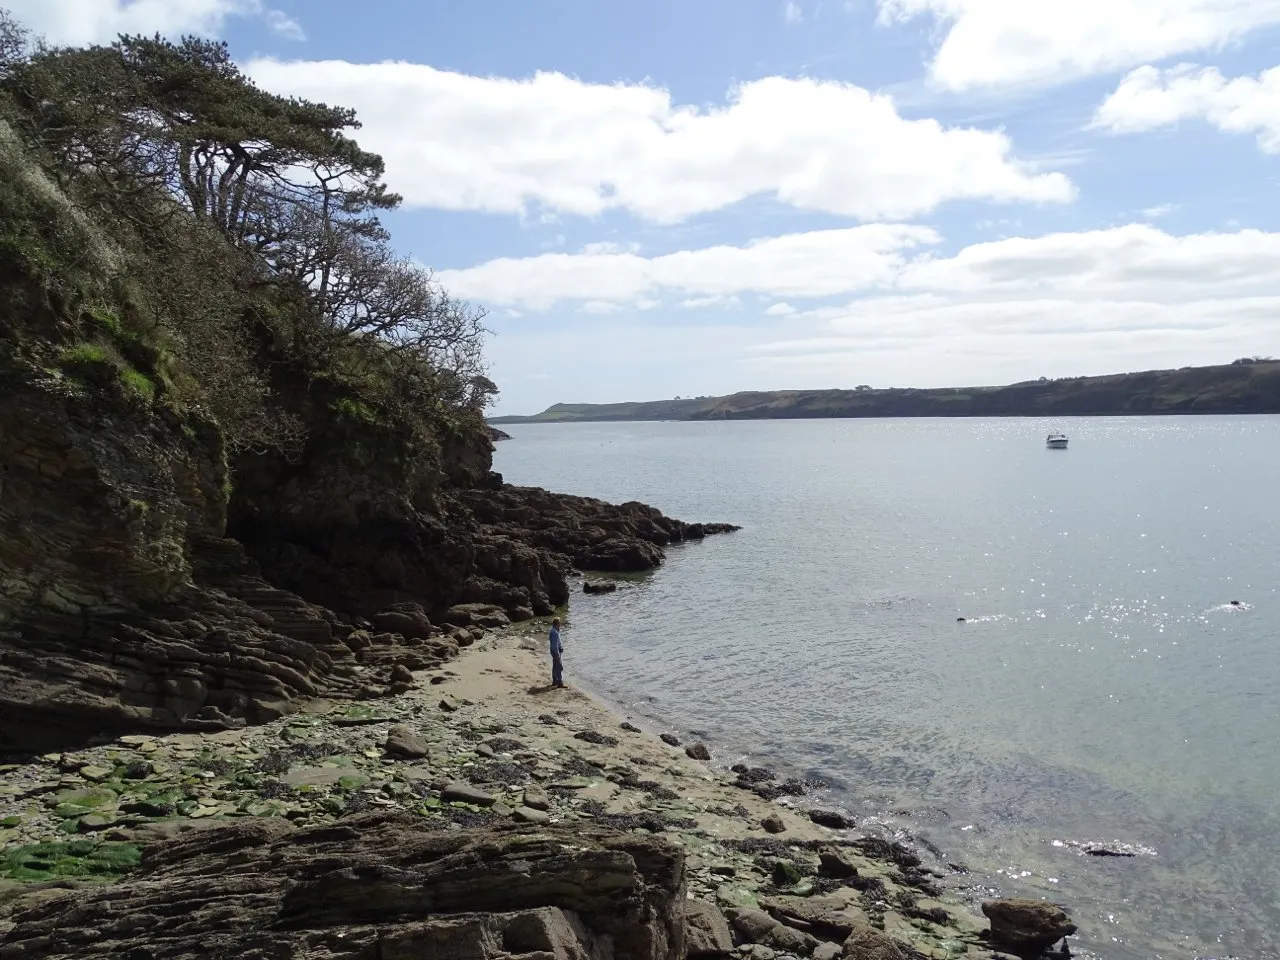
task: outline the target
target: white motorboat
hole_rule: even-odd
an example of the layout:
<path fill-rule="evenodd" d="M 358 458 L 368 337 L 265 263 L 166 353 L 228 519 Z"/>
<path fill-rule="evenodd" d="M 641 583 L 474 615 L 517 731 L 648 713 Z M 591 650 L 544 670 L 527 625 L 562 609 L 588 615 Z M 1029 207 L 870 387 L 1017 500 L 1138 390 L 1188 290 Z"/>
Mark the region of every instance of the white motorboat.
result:
<path fill-rule="evenodd" d="M 1046 447 L 1053 449 L 1066 449 L 1068 444 L 1068 437 L 1064 434 L 1060 432 L 1049 433 L 1046 442 Z"/>

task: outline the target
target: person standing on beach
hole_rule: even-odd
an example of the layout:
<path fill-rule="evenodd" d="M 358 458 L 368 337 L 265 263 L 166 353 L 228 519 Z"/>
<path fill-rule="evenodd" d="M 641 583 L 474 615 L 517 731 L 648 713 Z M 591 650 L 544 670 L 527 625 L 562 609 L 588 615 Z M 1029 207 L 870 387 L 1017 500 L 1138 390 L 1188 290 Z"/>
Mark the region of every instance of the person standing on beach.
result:
<path fill-rule="evenodd" d="M 562 662 L 561 658 L 563 647 L 560 636 L 561 621 L 556 617 L 552 622 L 549 638 L 549 643 L 552 662 L 552 687 L 564 688 Z"/>

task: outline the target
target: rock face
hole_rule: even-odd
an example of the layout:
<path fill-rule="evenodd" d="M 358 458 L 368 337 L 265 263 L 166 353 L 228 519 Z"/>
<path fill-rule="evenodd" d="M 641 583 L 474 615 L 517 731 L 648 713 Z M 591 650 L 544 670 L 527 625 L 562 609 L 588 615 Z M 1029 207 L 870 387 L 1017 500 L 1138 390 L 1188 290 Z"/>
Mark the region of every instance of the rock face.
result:
<path fill-rule="evenodd" d="M 382 814 L 357 817 L 335 824 L 296 831 L 282 820 L 252 820 L 192 835 L 147 851 L 141 873 L 114 887 L 80 891 L 44 903 L 17 916 L 15 926 L 0 943 L 0 958 L 173 958 L 190 956 L 348 958 L 454 957 L 463 960 L 516 957 L 543 960 L 681 960 L 685 953 L 684 859 L 680 849 L 662 840 L 592 828 L 515 827 L 481 832 L 428 832 L 412 814 Z"/>
<path fill-rule="evenodd" d="M 982 912 L 989 918 L 991 926 L 991 939 L 996 943 L 1014 951 L 1025 954 L 1036 954 L 1059 940 L 1076 932 L 1077 928 L 1064 909 L 1057 905 L 1044 901 L 1025 899 L 1004 899 L 983 902 Z"/>
<path fill-rule="evenodd" d="M 49 371 L 67 331 L 83 325 L 70 308 L 33 293 L 0 319 L 0 752 L 63 749 L 92 737 L 139 730 L 212 729 L 274 720 L 312 697 L 368 698 L 403 692 L 415 671 L 437 665 L 475 638 L 474 628 L 547 613 L 570 598 L 567 577 L 573 565 L 636 571 L 660 564 L 663 547 L 722 529 L 679 523 L 637 503 L 614 508 L 602 502 L 507 486 L 490 469 L 493 443 L 481 432 L 445 442 L 436 474 L 411 475 L 397 465 L 396 439 L 364 424 L 358 443 L 322 388 L 302 392 L 293 412 L 308 428 L 306 448 L 295 460 L 243 454 L 229 464 L 218 426 L 195 412 L 131 395 L 110 365 L 81 372 L 79 381 Z M 161 376 L 142 354 L 131 358 L 140 373 Z M 446 637 L 437 623 L 457 628 Z"/>

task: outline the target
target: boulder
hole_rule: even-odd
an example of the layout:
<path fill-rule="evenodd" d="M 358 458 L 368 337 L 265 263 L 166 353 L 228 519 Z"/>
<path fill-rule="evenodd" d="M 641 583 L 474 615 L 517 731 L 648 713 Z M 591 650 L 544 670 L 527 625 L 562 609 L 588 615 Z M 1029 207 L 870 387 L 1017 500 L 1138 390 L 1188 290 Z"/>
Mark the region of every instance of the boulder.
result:
<path fill-rule="evenodd" d="M 833 829 L 839 830 L 852 828 L 856 825 L 853 819 L 838 811 L 826 809 L 812 809 L 807 812 L 808 817 L 813 823 Z"/>
<path fill-rule="evenodd" d="M 427 757 L 430 752 L 430 747 L 427 741 L 406 725 L 398 725 L 391 728 L 388 732 L 384 750 L 388 756 L 399 759 L 416 759 Z"/>
<path fill-rule="evenodd" d="M 898 942 L 888 935 L 870 926 L 857 928 L 843 944 L 843 955 L 848 960 L 908 960 L 909 953 Z"/>
<path fill-rule="evenodd" d="M 547 811 L 550 807 L 550 800 L 548 795 L 545 790 L 535 785 L 525 786 L 523 796 L 524 802 L 524 806 L 539 811 Z"/>
<path fill-rule="evenodd" d="M 865 918 L 860 912 L 849 910 L 845 901 L 837 897 L 810 897 L 778 896 L 760 898 L 760 907 L 780 923 L 829 939 L 842 940 L 850 936 Z"/>
<path fill-rule="evenodd" d="M 764 943 L 772 931 L 779 926 L 779 922 L 765 912 L 754 908 L 741 907 L 728 910 L 728 917 L 733 929 L 745 943 Z"/>
<path fill-rule="evenodd" d="M 660 739 L 665 743 L 673 747 L 679 747 L 681 743 L 680 739 L 673 734 L 667 733 L 660 734 Z"/>
<path fill-rule="evenodd" d="M 430 637 L 433 632 L 433 627 L 425 612 L 419 604 L 408 602 L 394 604 L 373 616 L 373 623 L 378 631 L 401 635 L 407 639 Z"/>
<path fill-rule="evenodd" d="M 617 591 L 618 585 L 616 581 L 608 580 L 585 580 L 583 583 L 583 592 L 587 594 L 602 594 L 613 593 Z"/>
<path fill-rule="evenodd" d="M 857 878 L 859 874 L 858 867 L 844 850 L 837 847 L 828 847 L 819 850 L 819 874 L 824 877 L 842 880 Z"/>
<path fill-rule="evenodd" d="M 787 828 L 785 822 L 779 814 L 771 814 L 762 819 L 761 824 L 762 829 L 767 833 L 772 834 L 779 834 L 785 832 Z"/>
<path fill-rule="evenodd" d="M 695 760 L 707 762 L 711 760 L 711 754 L 705 743 L 697 742 L 685 748 L 685 752 L 688 757 Z"/>
<path fill-rule="evenodd" d="M 683 852 L 665 840 L 576 824 L 568 828 L 505 826 L 479 831 L 424 831 L 421 818 L 402 813 L 358 815 L 340 822 L 298 829 L 279 819 L 253 819 L 179 838 L 148 850 L 140 872 L 113 886 L 75 890 L 20 913 L 0 944 L 2 960 L 39 956 L 51 960 L 105 960 L 123 957 L 305 957 L 315 960 L 363 960 L 370 957 L 452 957 L 470 960 L 683 960 L 686 928 Z"/>
<path fill-rule="evenodd" d="M 498 799 L 484 791 L 462 782 L 452 782 L 443 787 L 440 798 L 446 802 L 459 802 L 484 807 L 494 806 Z"/>
<path fill-rule="evenodd" d="M 685 902 L 686 934 L 686 949 L 688 957 L 725 957 L 733 952 L 732 934 L 725 918 L 715 906 L 696 900 L 690 900 Z"/>
<path fill-rule="evenodd" d="M 785 925 L 779 925 L 770 932 L 767 938 L 767 945 L 774 949 L 788 954 L 804 956 L 810 955 L 820 942 L 812 935 Z"/>
<path fill-rule="evenodd" d="M 510 619 L 504 611 L 496 605 L 481 603 L 460 604 L 448 609 L 442 617 L 444 623 L 458 627 L 478 627 L 488 629 L 506 626 L 510 624 Z"/>
<path fill-rule="evenodd" d="M 1016 952 L 1038 952 L 1053 945 L 1057 941 L 1075 933 L 1077 928 L 1063 907 L 1046 901 L 1014 898 L 987 901 L 982 904 L 982 911 L 990 920 L 990 936 L 993 942 Z"/>

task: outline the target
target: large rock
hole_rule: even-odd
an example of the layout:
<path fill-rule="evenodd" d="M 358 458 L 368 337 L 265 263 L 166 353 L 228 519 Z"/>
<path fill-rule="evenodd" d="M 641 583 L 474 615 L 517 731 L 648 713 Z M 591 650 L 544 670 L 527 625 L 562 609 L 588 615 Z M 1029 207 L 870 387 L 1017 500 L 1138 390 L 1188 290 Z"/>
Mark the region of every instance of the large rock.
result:
<path fill-rule="evenodd" d="M 281 820 L 248 820 L 148 849 L 140 874 L 112 887 L 79 890 L 27 909 L 0 942 L 1 959 L 86 960 L 127 957 L 306 957 L 312 960 L 436 957 L 476 960 L 526 957 L 535 960 L 683 960 L 686 924 L 683 853 L 664 840 L 577 825 L 567 828 L 513 827 L 451 833 L 424 830 L 422 819 L 401 813 L 370 815 L 298 830 Z"/>
<path fill-rule="evenodd" d="M 419 603 L 405 602 L 393 605 L 375 615 L 372 622 L 379 631 L 400 634 L 407 638 L 422 638 L 429 637 L 433 631 L 432 625 Z"/>
<path fill-rule="evenodd" d="M 400 759 L 419 759 L 430 755 L 430 744 L 421 736 L 406 725 L 396 725 L 389 729 L 385 746 L 385 751 L 388 756 Z"/>
<path fill-rule="evenodd" d="M 867 922 L 865 915 L 855 908 L 849 908 L 846 901 L 835 897 L 810 897 L 778 896 L 760 898 L 760 907 L 780 923 L 833 940 L 843 940 Z"/>
<path fill-rule="evenodd" d="M 688 957 L 723 957 L 732 953 L 734 949 L 732 935 L 727 922 L 718 908 L 702 901 L 690 900 L 685 903 L 686 931 L 686 953 Z"/>
<path fill-rule="evenodd" d="M 553 494 L 541 489 L 506 485 L 497 490 L 469 492 L 463 500 L 488 533 L 546 550 L 569 560 L 577 569 L 604 572 L 636 572 L 651 569 L 663 563 L 663 548 L 674 543 L 702 539 L 705 535 L 738 529 L 726 524 L 688 524 L 666 517 L 652 507 L 633 502 L 615 506 L 596 499 Z"/>
<path fill-rule="evenodd" d="M 913 956 L 900 944 L 890 936 L 870 926 L 858 928 L 844 943 L 843 950 L 846 960 L 907 960 L 908 956 Z"/>
<path fill-rule="evenodd" d="M 987 901 L 982 904 L 982 911 L 990 919 L 991 939 L 996 943 L 1019 953 L 1036 953 L 1052 945 L 1059 940 L 1076 932 L 1077 928 L 1063 908 L 1047 901 L 1014 898 Z"/>

